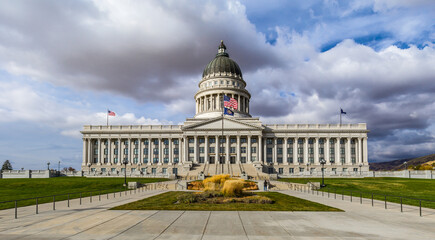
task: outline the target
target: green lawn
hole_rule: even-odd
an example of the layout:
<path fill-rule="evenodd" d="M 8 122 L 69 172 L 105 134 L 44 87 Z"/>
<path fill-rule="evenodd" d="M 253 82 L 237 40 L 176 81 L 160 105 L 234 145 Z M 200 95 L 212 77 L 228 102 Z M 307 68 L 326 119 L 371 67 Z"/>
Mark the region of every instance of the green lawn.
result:
<path fill-rule="evenodd" d="M 49 202 L 53 200 L 52 194 L 53 195 L 72 193 L 78 193 L 76 194 L 71 194 L 69 198 L 77 198 L 80 196 L 79 192 L 88 192 L 81 195 L 84 196 L 88 196 L 90 195 L 89 191 L 93 191 L 93 195 L 98 194 L 97 190 L 101 193 L 108 193 L 123 190 L 124 178 L 95 178 L 73 177 L 55 177 L 57 178 L 37 179 L 0 179 L 0 202 L 14 200 L 31 198 L 49 196 L 38 200 L 39 203 Z M 155 182 L 166 181 L 169 179 L 155 178 L 127 178 L 127 182 L 131 181 L 135 181 L 143 183 L 148 183 Z M 35 200 L 28 200 L 18 201 L 18 207 L 36 204 Z M 0 203 L 0 209 L 4 209 L 14 207 L 14 203 Z M 56 200 L 63 200 L 67 199 L 67 195 L 56 197 Z"/>
<path fill-rule="evenodd" d="M 417 179 L 395 178 L 326 178 L 324 183 L 328 186 L 320 190 L 323 191 L 328 191 L 332 193 L 336 191 L 341 194 L 342 192 L 346 195 L 350 195 L 352 190 L 352 195 L 359 197 L 361 192 L 363 192 L 363 197 L 367 198 L 371 198 L 371 193 L 374 193 L 374 199 L 383 200 L 387 194 L 387 201 L 400 203 L 400 196 L 411 198 L 432 200 L 433 202 L 422 201 L 422 206 L 424 207 L 435 208 L 435 180 L 429 179 Z M 279 181 L 301 183 L 307 183 L 308 181 L 315 182 L 321 182 L 321 178 L 289 178 L 287 179 L 279 179 Z M 404 204 L 419 206 L 419 201 L 417 200 L 407 199 L 403 198 L 402 200 Z"/>
<path fill-rule="evenodd" d="M 274 204 L 234 203 L 214 204 L 198 203 L 183 204 L 179 203 L 175 204 L 177 201 L 177 196 L 186 192 L 172 191 L 173 192 L 168 192 L 127 204 L 112 208 L 112 210 L 191 210 L 214 211 L 343 211 L 341 210 L 324 205 L 301 199 L 276 192 L 259 192 L 255 194 L 268 197 L 274 200 Z M 190 194 L 194 194 L 191 191 Z"/>

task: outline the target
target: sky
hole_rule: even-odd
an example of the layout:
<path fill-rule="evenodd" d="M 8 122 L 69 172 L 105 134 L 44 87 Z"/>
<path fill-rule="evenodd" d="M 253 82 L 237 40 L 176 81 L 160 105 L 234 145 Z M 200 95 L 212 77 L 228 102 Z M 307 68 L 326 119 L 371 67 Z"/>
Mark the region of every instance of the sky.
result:
<path fill-rule="evenodd" d="M 14 169 L 44 169 L 49 161 L 53 166 L 81 168 L 82 142 L 80 131 L 84 125 L 105 125 L 107 108 L 118 115 L 110 118 L 110 124 L 181 124 L 196 113 L 194 97 L 204 68 L 215 56 L 220 40 L 224 40 L 230 57 L 239 64 L 251 95 L 251 115 L 259 117 L 264 124 L 283 123 L 338 123 L 340 107 L 348 113 L 343 118 L 343 123 L 366 123 L 369 130 L 369 162 L 375 162 L 416 157 L 435 153 L 435 2 L 431 0 L 345 0 L 257 1 L 253 0 L 223 1 L 175 0 L 171 1 L 58 0 L 0 0 L 0 162 L 10 160 Z"/>

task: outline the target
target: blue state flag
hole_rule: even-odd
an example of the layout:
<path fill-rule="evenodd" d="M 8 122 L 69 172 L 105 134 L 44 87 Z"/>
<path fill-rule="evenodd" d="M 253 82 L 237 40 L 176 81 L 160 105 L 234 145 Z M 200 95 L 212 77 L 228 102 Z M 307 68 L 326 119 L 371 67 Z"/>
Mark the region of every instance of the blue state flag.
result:
<path fill-rule="evenodd" d="M 232 111 L 232 110 L 228 108 L 224 108 L 224 114 L 227 115 L 234 116 L 234 111 Z"/>
<path fill-rule="evenodd" d="M 347 113 L 342 110 L 344 109 L 341 109 L 341 114 L 345 114 Z"/>

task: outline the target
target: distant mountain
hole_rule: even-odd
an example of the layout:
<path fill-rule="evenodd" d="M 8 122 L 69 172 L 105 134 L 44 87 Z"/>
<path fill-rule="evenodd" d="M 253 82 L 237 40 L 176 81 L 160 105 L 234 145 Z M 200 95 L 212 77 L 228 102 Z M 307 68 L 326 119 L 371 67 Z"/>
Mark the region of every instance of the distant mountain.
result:
<path fill-rule="evenodd" d="M 430 164 L 435 161 L 435 154 L 431 154 L 431 155 L 424 156 L 412 159 L 404 159 L 396 160 L 385 162 L 374 163 L 370 163 L 370 170 L 377 171 L 402 170 L 406 169 L 405 168 L 405 166 L 404 162 L 406 162 L 407 167 L 414 166 L 422 165 L 427 164 L 425 163 Z"/>

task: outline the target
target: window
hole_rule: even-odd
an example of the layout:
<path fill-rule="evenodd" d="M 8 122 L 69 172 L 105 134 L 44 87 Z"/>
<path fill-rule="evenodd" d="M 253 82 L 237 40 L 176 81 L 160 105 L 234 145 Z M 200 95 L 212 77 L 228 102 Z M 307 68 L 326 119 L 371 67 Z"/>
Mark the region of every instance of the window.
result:
<path fill-rule="evenodd" d="M 225 153 L 225 147 L 220 147 L 219 149 L 219 153 Z"/>
<path fill-rule="evenodd" d="M 324 154 L 324 148 L 322 147 L 320 148 L 319 149 L 319 154 Z"/>
<path fill-rule="evenodd" d="M 141 172 L 146 174 L 146 168 L 141 168 Z"/>
<path fill-rule="evenodd" d="M 353 168 L 353 172 L 358 172 L 358 168 Z"/>
<path fill-rule="evenodd" d="M 333 163 L 335 162 L 335 158 L 334 157 L 330 157 L 330 162 Z"/>
<path fill-rule="evenodd" d="M 236 143 L 236 138 L 230 138 L 230 143 Z"/>
<path fill-rule="evenodd" d="M 167 174 L 167 168 L 162 168 L 162 174 Z"/>
<path fill-rule="evenodd" d="M 121 168 L 121 173 L 124 173 L 125 172 L 125 168 Z"/>
<path fill-rule="evenodd" d="M 242 147 L 240 148 L 241 152 L 242 153 L 246 153 L 246 147 Z"/>
<path fill-rule="evenodd" d="M 230 153 L 236 153 L 236 148 L 235 147 L 231 147 L 230 149 Z"/>
<path fill-rule="evenodd" d="M 308 148 L 308 153 L 310 154 L 314 154 L 314 148 Z"/>
<path fill-rule="evenodd" d="M 340 152 L 341 154 L 345 154 L 345 148 L 340 148 Z"/>
<path fill-rule="evenodd" d="M 108 153 L 108 149 L 106 147 L 104 150 L 104 154 L 107 155 Z"/>
<path fill-rule="evenodd" d="M 156 168 L 152 168 L 151 170 L 151 174 L 156 175 Z"/>
<path fill-rule="evenodd" d="M 278 163 L 283 163 L 283 161 L 282 157 L 278 157 L 277 160 Z"/>
<path fill-rule="evenodd" d="M 131 168 L 131 172 L 135 172 L 136 170 L 136 168 Z"/>
<path fill-rule="evenodd" d="M 209 141 L 209 143 L 215 143 L 215 138 L 210 138 Z"/>
<path fill-rule="evenodd" d="M 312 165 L 314 162 L 314 158 L 313 157 L 309 157 L 309 161 Z"/>
<path fill-rule="evenodd" d="M 332 171 L 335 175 L 336 173 L 337 168 L 336 170 L 336 168 L 332 168 Z"/>
<path fill-rule="evenodd" d="M 256 153 L 256 147 L 251 147 L 251 153 Z"/>
<path fill-rule="evenodd" d="M 165 164 L 169 163 L 169 158 L 167 157 L 164 158 L 164 163 L 167 163 Z"/>
<path fill-rule="evenodd" d="M 114 145 L 118 145 L 118 141 L 113 142 L 116 144 Z"/>
<path fill-rule="evenodd" d="M 303 144 L 304 143 L 304 139 L 298 139 L 298 144 Z"/>
<path fill-rule="evenodd" d="M 174 149 L 174 154 L 177 154 L 175 155 L 179 154 L 179 148 L 174 148 L 173 151 Z"/>
<path fill-rule="evenodd" d="M 354 165 L 356 163 L 356 159 L 357 158 L 353 157 L 352 156 L 351 161 Z"/>
<path fill-rule="evenodd" d="M 283 168 L 279 168 L 278 170 L 278 174 L 281 174 L 282 176 L 283 172 Z"/>
<path fill-rule="evenodd" d="M 272 157 L 267 157 L 267 163 L 271 163 L 272 161 Z"/>
<path fill-rule="evenodd" d="M 340 139 L 340 144 L 345 144 L 345 140 L 344 139 Z"/>
<path fill-rule="evenodd" d="M 113 173 L 116 172 L 116 168 L 111 168 L 111 172 Z"/>
<path fill-rule="evenodd" d="M 194 157 L 189 157 L 189 161 L 192 162 L 194 161 Z"/>
<path fill-rule="evenodd" d="M 188 141 L 190 143 L 194 143 L 194 138 L 189 138 Z"/>
<path fill-rule="evenodd" d="M 288 163 L 293 163 L 293 157 L 290 157 L 287 159 Z"/>
<path fill-rule="evenodd" d="M 143 154 L 148 155 L 148 148 L 144 148 L 143 150 Z"/>
<path fill-rule="evenodd" d="M 226 141 L 226 139 L 224 138 L 220 138 L 219 142 L 220 140 L 220 143 L 225 143 Z"/>
<path fill-rule="evenodd" d="M 299 163 L 303 163 L 303 158 L 302 157 L 298 157 L 298 161 Z"/>
<path fill-rule="evenodd" d="M 298 148 L 298 154 L 303 154 L 303 148 Z"/>
<path fill-rule="evenodd" d="M 215 153 L 215 147 L 210 147 L 209 150 L 210 153 Z"/>
<path fill-rule="evenodd" d="M 246 143 L 247 141 L 247 139 L 245 138 L 241 138 L 240 142 L 241 140 L 241 143 Z"/>
<path fill-rule="evenodd" d="M 149 143 L 149 141 L 148 140 L 144 140 L 144 145 L 148 145 Z"/>
<path fill-rule="evenodd" d="M 277 140 L 277 144 L 282 144 L 283 143 L 283 139 L 279 138 Z"/>
<path fill-rule="evenodd" d="M 115 164 L 118 163 L 118 158 L 116 157 L 115 156 L 114 161 Z"/>
<path fill-rule="evenodd" d="M 137 140 L 135 140 L 134 143 L 136 145 L 138 145 L 139 141 Z"/>
<path fill-rule="evenodd" d="M 138 159 L 139 158 L 135 157 L 133 159 L 134 164 L 137 164 L 138 163 Z"/>
<path fill-rule="evenodd" d="M 106 157 L 105 159 L 104 157 L 104 163 L 107 163 L 108 162 Z"/>
<path fill-rule="evenodd" d="M 173 142 L 176 146 L 177 145 L 179 144 L 179 140 L 178 139 L 174 139 Z"/>
<path fill-rule="evenodd" d="M 246 163 L 246 157 L 241 157 L 241 163 Z"/>
<path fill-rule="evenodd" d="M 165 148 L 163 149 L 164 151 L 164 155 L 168 155 L 169 153 L 169 148 Z"/>
<path fill-rule="evenodd" d="M 272 148 L 267 148 L 267 154 L 272 154 Z"/>
<path fill-rule="evenodd" d="M 164 139 L 163 143 L 165 144 L 163 145 L 169 145 L 169 140 L 168 139 Z"/>
<path fill-rule="evenodd" d="M 251 141 L 251 143 L 256 143 L 257 141 L 257 139 L 256 138 L 252 138 Z"/>
<path fill-rule="evenodd" d="M 178 157 L 174 157 L 174 163 L 179 163 L 179 158 Z"/>
<path fill-rule="evenodd" d="M 330 144 L 334 144 L 335 143 L 334 139 L 330 139 L 329 142 L 330 140 Z"/>
<path fill-rule="evenodd" d="M 345 158 L 343 157 L 341 157 L 341 163 L 344 164 L 345 162 Z"/>
<path fill-rule="evenodd" d="M 204 147 L 199 147 L 199 151 L 200 153 L 204 153 Z"/>
<path fill-rule="evenodd" d="M 189 147 L 188 150 L 189 153 L 194 153 L 194 147 Z"/>
<path fill-rule="evenodd" d="M 204 163 L 204 157 L 199 157 L 199 163 Z"/>
<path fill-rule="evenodd" d="M 314 142 L 314 140 L 312 139 L 308 139 L 308 144 L 313 144 Z"/>
<path fill-rule="evenodd" d="M 330 149 L 330 154 L 334 154 L 335 152 L 335 150 L 332 146 Z"/>
<path fill-rule="evenodd" d="M 273 139 L 269 138 L 266 139 L 266 144 L 272 144 L 273 143 Z"/>
<path fill-rule="evenodd" d="M 136 148 L 134 148 L 134 154 L 137 155 L 138 153 L 138 149 Z"/>
<path fill-rule="evenodd" d="M 144 157 L 143 159 L 143 163 L 148 163 L 148 157 Z"/>
<path fill-rule="evenodd" d="M 156 156 L 159 152 L 159 149 L 158 148 L 155 148 L 154 147 L 153 152 Z"/>
<path fill-rule="evenodd" d="M 153 163 L 158 163 L 158 158 L 156 157 L 153 158 Z"/>
<path fill-rule="evenodd" d="M 104 141 L 104 145 L 108 146 L 106 145 L 108 145 L 108 141 L 106 141 L 108 140 Z"/>
<path fill-rule="evenodd" d="M 355 154 L 355 148 L 351 148 L 351 154 Z"/>
<path fill-rule="evenodd" d="M 293 139 L 288 139 L 288 144 L 293 144 Z"/>
<path fill-rule="evenodd" d="M 93 163 L 97 163 L 97 158 L 94 158 L 94 159 Z"/>
<path fill-rule="evenodd" d="M 300 167 L 299 170 L 299 172 L 304 172 L 304 168 Z"/>
<path fill-rule="evenodd" d="M 324 144 L 324 141 L 326 140 L 322 139 L 319 139 L 319 144 Z"/>
<path fill-rule="evenodd" d="M 205 138 L 199 138 L 198 141 L 199 139 L 199 143 L 204 143 L 205 142 Z"/>
<path fill-rule="evenodd" d="M 256 156 L 252 156 L 251 159 L 252 162 L 255 162 L 256 160 Z"/>
<path fill-rule="evenodd" d="M 294 168 L 289 168 L 289 174 L 294 174 Z"/>
<path fill-rule="evenodd" d="M 288 153 L 289 154 L 293 154 L 293 148 L 289 148 L 287 149 Z"/>
<path fill-rule="evenodd" d="M 343 170 L 343 172 L 347 172 L 347 168 L 343 168 L 342 172 Z"/>
<path fill-rule="evenodd" d="M 277 148 L 277 154 L 282 154 L 283 150 L 283 148 Z"/>
<path fill-rule="evenodd" d="M 128 153 L 128 148 L 125 148 L 124 151 L 124 155 L 127 155 Z"/>
<path fill-rule="evenodd" d="M 126 139 L 124 142 L 124 145 L 128 145 L 129 143 L 128 139 L 127 141 Z"/>
<path fill-rule="evenodd" d="M 94 154 L 97 155 L 98 155 L 98 149 L 96 147 L 94 150 Z"/>
<path fill-rule="evenodd" d="M 154 139 L 154 145 L 159 145 L 159 140 L 158 139 Z"/>

